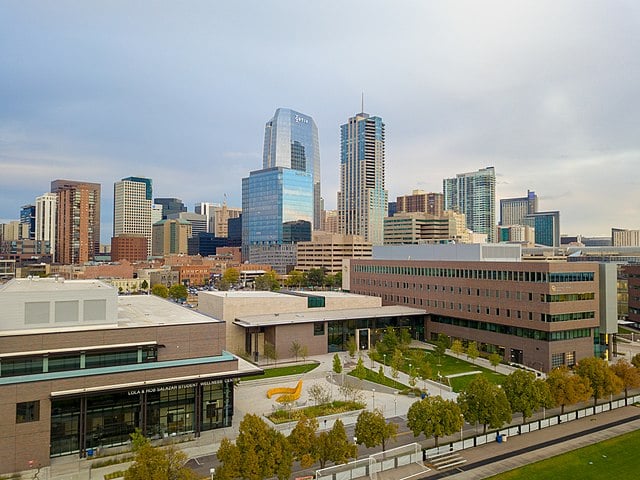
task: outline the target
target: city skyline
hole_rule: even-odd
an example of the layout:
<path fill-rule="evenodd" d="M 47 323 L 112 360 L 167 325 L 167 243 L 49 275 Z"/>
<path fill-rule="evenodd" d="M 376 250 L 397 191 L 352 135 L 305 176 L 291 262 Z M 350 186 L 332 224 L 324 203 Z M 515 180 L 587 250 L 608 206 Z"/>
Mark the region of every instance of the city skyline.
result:
<path fill-rule="evenodd" d="M 70 178 L 102 184 L 105 194 L 118 179 L 137 175 L 152 178 L 157 196 L 181 197 L 191 212 L 199 201 L 221 203 L 226 193 L 228 206 L 241 205 L 241 182 L 262 158 L 264 120 L 278 106 L 305 112 L 317 120 L 322 156 L 322 195 L 327 209 L 334 209 L 339 188 L 340 124 L 359 109 L 363 90 L 365 109 L 386 119 L 386 186 L 391 201 L 416 189 L 440 193 L 442 179 L 493 165 L 497 171 L 496 199 L 518 197 L 530 189 L 538 193 L 542 209 L 562 212 L 562 234 L 609 235 L 612 227 L 638 229 L 640 209 L 634 172 L 640 151 L 635 127 L 640 121 L 636 91 L 640 67 L 634 48 L 640 38 L 634 20 L 640 17 L 639 5 L 629 2 L 445 2 L 368 5 L 364 3 L 308 5 L 282 1 L 273 6 L 255 2 L 238 5 L 212 5 L 193 1 L 186 9 L 167 2 L 152 9 L 145 3 L 78 4 L 6 1 L 0 21 L 0 38 L 8 53 L 1 63 L 0 110 L 0 221 L 17 220 L 20 208 L 46 192 L 51 179 Z M 102 236 L 111 231 L 112 197 L 102 196 Z M 355 25 L 366 25 L 367 48 L 354 53 L 343 46 L 363 38 Z"/>

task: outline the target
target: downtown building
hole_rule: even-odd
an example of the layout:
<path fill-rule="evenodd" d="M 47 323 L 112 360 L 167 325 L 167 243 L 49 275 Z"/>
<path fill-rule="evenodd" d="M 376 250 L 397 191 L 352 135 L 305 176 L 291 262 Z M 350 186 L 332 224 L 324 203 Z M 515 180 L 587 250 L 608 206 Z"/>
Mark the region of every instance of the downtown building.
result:
<path fill-rule="evenodd" d="M 146 255 L 150 255 L 152 248 L 152 179 L 137 177 L 128 177 L 114 183 L 113 238 L 128 235 L 134 235 L 143 236 L 146 240 Z M 146 256 L 139 258 L 127 258 L 131 261 L 138 260 L 146 260 Z M 130 254 L 135 253 L 130 250 Z M 135 252 L 141 256 L 140 252 Z"/>
<path fill-rule="evenodd" d="M 487 167 L 476 172 L 457 174 L 455 178 L 443 179 L 444 206 L 445 210 L 453 210 L 466 215 L 467 227 L 475 233 L 486 234 L 489 242 L 495 242 L 496 230 L 495 212 L 496 206 L 496 196 L 495 189 L 496 179 L 494 167 Z"/>
<path fill-rule="evenodd" d="M 277 109 L 273 118 L 266 123 L 262 170 L 251 171 L 249 176 L 242 179 L 242 242 L 243 258 L 251 263 L 266 263 L 265 259 L 271 259 L 274 269 L 280 273 L 284 273 L 295 265 L 295 241 L 311 240 L 311 229 L 320 227 L 320 173 L 317 128 L 311 117 L 288 109 Z M 309 232 L 301 237 L 295 233 L 301 231 Z M 300 222 L 307 222 L 308 228 L 304 229 Z"/>
<path fill-rule="evenodd" d="M 57 211 L 55 253 L 54 262 L 68 265 L 79 264 L 92 260 L 100 251 L 100 198 L 101 188 L 100 184 L 87 182 L 64 180 L 53 180 L 51 184 L 51 192 L 57 195 Z"/>
<path fill-rule="evenodd" d="M 564 262 L 520 261 L 520 247 L 516 245 L 417 245 L 413 246 L 374 248 L 373 260 L 353 259 L 348 262 L 348 274 L 343 271 L 343 287 L 353 293 L 380 297 L 383 305 L 400 305 L 426 309 L 425 338 L 435 341 L 440 334 L 466 342 L 475 341 L 481 352 L 499 354 L 504 361 L 513 362 L 546 372 L 560 365 L 574 366 L 580 359 L 604 354 L 611 345 L 606 334 L 617 332 L 616 265 L 591 262 Z"/>
<path fill-rule="evenodd" d="M 48 242 L 49 246 L 49 251 L 52 258 L 56 257 L 56 234 L 57 212 L 57 195 L 52 193 L 46 193 L 36 198 L 35 207 L 35 240 L 41 242 Z"/>
<path fill-rule="evenodd" d="M 348 119 L 347 123 L 341 126 L 340 189 L 337 195 L 338 225 L 338 232 L 345 235 L 358 235 L 374 245 L 382 245 L 384 240 L 384 219 L 387 215 L 388 203 L 388 193 L 385 187 L 385 125 L 381 117 L 374 116 L 361 112 Z"/>

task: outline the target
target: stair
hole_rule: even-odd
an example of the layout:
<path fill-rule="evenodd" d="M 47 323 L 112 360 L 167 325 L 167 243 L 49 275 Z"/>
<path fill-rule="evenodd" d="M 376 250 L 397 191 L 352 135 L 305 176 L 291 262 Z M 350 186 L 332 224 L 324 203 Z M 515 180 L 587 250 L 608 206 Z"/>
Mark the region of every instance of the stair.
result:
<path fill-rule="evenodd" d="M 437 470 L 443 470 L 454 467 L 464 464 L 467 460 L 462 457 L 459 453 L 455 452 L 448 452 L 445 453 L 434 455 L 428 458 L 426 463 L 430 466 Z"/>

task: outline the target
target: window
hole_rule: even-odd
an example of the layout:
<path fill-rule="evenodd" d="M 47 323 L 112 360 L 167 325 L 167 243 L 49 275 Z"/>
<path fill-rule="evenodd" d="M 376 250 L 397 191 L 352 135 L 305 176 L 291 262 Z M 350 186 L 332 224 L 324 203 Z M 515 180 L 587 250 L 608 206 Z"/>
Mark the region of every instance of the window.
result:
<path fill-rule="evenodd" d="M 29 402 L 21 402 L 16 405 L 16 423 L 26 423 L 30 422 L 39 421 L 39 413 L 40 401 L 31 401 Z"/>
<path fill-rule="evenodd" d="M 551 367 L 554 368 L 564 365 L 565 361 L 565 357 L 564 353 L 554 353 L 556 354 L 552 354 L 552 362 Z"/>
<path fill-rule="evenodd" d="M 324 322 L 320 322 L 318 323 L 314 323 L 314 336 L 321 336 L 325 334 L 325 329 Z"/>

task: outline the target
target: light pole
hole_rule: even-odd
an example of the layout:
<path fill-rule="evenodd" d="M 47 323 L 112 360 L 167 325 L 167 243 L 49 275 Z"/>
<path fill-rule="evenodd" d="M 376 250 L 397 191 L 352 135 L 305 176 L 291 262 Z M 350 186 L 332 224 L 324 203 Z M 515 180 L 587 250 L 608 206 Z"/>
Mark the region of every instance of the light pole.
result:
<path fill-rule="evenodd" d="M 461 426 L 460 431 L 461 437 L 461 441 L 462 443 L 464 439 L 463 436 L 463 432 L 464 420 L 464 416 L 461 412 L 460 416 L 461 418 Z"/>
<path fill-rule="evenodd" d="M 358 454 L 358 451 L 357 436 L 354 436 L 353 439 L 356 451 L 356 455 L 355 456 L 357 461 Z"/>
<path fill-rule="evenodd" d="M 214 480 L 214 478 L 216 470 L 215 468 L 210 468 L 210 470 L 211 480 Z"/>
<path fill-rule="evenodd" d="M 375 410 L 375 388 L 372 388 L 372 409 Z"/>
<path fill-rule="evenodd" d="M 397 416 L 397 399 L 398 391 L 395 391 L 394 394 L 394 416 Z"/>
<path fill-rule="evenodd" d="M 383 363 L 386 368 L 386 354 L 383 354 Z"/>

